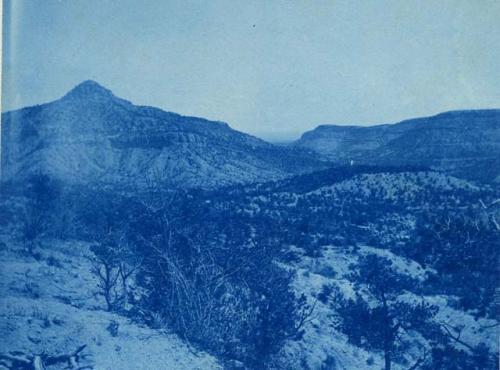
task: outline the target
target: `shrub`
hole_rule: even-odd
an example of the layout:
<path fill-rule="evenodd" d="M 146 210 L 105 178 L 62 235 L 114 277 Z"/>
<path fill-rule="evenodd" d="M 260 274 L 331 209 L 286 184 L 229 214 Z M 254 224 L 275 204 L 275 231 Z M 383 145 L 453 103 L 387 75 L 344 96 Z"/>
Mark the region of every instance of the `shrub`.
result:
<path fill-rule="evenodd" d="M 106 329 L 110 334 L 113 337 L 117 337 L 118 335 L 119 327 L 119 323 L 113 320 L 107 325 Z"/>

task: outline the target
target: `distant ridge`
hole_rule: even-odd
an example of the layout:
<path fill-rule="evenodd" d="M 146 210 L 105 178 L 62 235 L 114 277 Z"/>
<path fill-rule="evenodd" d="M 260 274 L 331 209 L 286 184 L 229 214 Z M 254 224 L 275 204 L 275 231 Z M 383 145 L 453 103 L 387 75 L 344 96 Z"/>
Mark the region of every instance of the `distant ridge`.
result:
<path fill-rule="evenodd" d="M 152 107 L 138 106 L 118 97 L 95 81 L 87 80 L 77 85 L 61 98 L 53 102 L 8 112 L 2 114 L 1 181 L 22 181 L 33 173 L 44 172 L 67 183 L 130 188 L 144 187 L 152 177 L 159 178 L 165 186 L 180 188 L 215 188 L 229 185 L 272 181 L 333 166 L 352 165 L 401 166 L 421 166 L 446 172 L 456 176 L 479 181 L 500 182 L 500 109 L 454 111 L 446 112 L 429 117 L 409 119 L 395 124 L 384 124 L 373 126 L 347 126 L 321 125 L 311 131 L 304 133 L 300 139 L 288 145 L 275 145 L 232 129 L 226 123 L 181 115 Z"/>
<path fill-rule="evenodd" d="M 320 158 L 340 164 L 350 163 L 380 165 L 409 165 L 426 166 L 447 172 L 454 175 L 474 180 L 489 181 L 500 181 L 500 109 L 450 111 L 427 117 L 405 120 L 395 124 L 384 124 L 373 126 L 349 126 L 321 125 L 305 134 L 292 145 L 314 151 Z"/>
<path fill-rule="evenodd" d="M 400 124 L 408 123 L 412 123 L 416 121 L 426 121 L 431 120 L 437 118 L 445 118 L 479 116 L 488 116 L 492 115 L 499 114 L 500 109 L 489 108 L 491 109 L 474 109 L 454 110 L 442 112 L 432 115 L 420 117 L 404 119 L 400 121 L 391 123 L 375 123 L 366 125 L 354 124 L 320 124 L 314 129 L 303 133 L 306 134 L 317 129 L 324 128 L 361 128 L 359 129 L 372 128 L 386 126 L 394 126 Z"/>

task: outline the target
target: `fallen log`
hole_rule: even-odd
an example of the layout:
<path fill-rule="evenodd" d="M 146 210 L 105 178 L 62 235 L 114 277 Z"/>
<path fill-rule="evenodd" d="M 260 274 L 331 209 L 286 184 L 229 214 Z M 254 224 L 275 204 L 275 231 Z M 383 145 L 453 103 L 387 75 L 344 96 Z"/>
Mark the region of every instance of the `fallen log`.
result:
<path fill-rule="evenodd" d="M 86 345 L 82 345 L 73 352 L 68 354 L 58 355 L 47 355 L 46 353 L 36 354 L 27 354 L 18 351 L 14 351 L 4 354 L 0 354 L 0 365 L 7 369 L 28 370 L 47 370 L 48 366 L 54 365 L 62 363 L 66 363 L 69 369 L 81 370 L 86 369 L 91 369 L 94 367 L 90 365 L 79 365 L 80 360 L 88 356 L 80 354 L 86 347 Z"/>

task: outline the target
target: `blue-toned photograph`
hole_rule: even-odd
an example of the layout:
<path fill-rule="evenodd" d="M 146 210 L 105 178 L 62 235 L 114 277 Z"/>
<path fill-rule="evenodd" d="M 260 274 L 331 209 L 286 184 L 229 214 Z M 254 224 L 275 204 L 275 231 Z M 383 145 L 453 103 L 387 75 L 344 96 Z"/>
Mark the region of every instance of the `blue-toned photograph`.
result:
<path fill-rule="evenodd" d="M 210 0 L 0 0 L 2 15 L 0 158 L 0 370 L 499 370 L 500 316 L 500 0 Z"/>

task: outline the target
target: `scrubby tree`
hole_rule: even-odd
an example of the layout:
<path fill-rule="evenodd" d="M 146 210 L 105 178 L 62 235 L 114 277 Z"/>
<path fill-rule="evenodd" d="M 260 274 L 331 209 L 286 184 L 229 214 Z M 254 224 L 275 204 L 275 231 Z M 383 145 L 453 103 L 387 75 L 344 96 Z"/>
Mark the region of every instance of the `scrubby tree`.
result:
<path fill-rule="evenodd" d="M 257 369 L 266 369 L 272 361 L 274 356 L 278 353 L 288 340 L 296 340 L 301 338 L 303 334 L 303 327 L 311 315 L 313 307 L 306 305 L 304 296 L 297 299 L 294 295 L 290 286 L 292 275 L 275 264 L 276 263 L 263 264 L 263 270 L 255 272 L 260 281 L 254 293 L 252 324 L 250 328 L 248 342 L 252 346 L 246 363 Z"/>
<path fill-rule="evenodd" d="M 297 337 L 303 324 L 303 300 L 297 300 L 291 287 L 292 275 L 276 263 L 278 248 L 269 244 L 273 237 L 266 234 L 257 241 L 251 237 L 255 231 L 244 215 L 227 216 L 225 212 L 192 198 L 192 194 L 168 194 L 166 203 L 161 200 L 147 203 L 147 211 L 140 214 L 135 234 L 141 244 L 144 262 L 140 270 L 138 282 L 145 293 L 141 302 L 141 310 L 152 320 L 161 317 L 169 328 L 177 332 L 180 336 L 213 352 L 224 358 L 239 361 L 252 368 L 267 368 L 286 342 Z M 153 208 L 150 204 L 159 205 Z"/>
<path fill-rule="evenodd" d="M 38 239 L 46 230 L 50 222 L 50 213 L 60 193 L 60 186 L 56 181 L 46 174 L 38 173 L 30 177 L 26 182 L 23 192 L 26 198 L 26 205 L 22 217 L 21 230 L 24 244 L 27 250 L 32 253 Z"/>
<path fill-rule="evenodd" d="M 131 281 L 137 272 L 141 267 L 143 263 L 143 258 L 137 249 L 137 245 L 124 236 L 122 238 L 117 251 L 118 255 L 118 272 L 120 277 L 122 300 L 122 306 L 126 311 L 129 307 L 130 285 Z"/>
<path fill-rule="evenodd" d="M 425 330 L 438 309 L 423 301 L 417 302 L 405 296 L 408 291 L 415 287 L 415 282 L 407 276 L 396 271 L 391 260 L 375 255 L 360 256 L 359 264 L 352 267 L 356 271 L 350 276 L 356 287 L 356 292 L 354 298 L 347 298 L 337 290 L 332 299 L 338 318 L 337 327 L 348 336 L 349 341 L 355 345 L 371 350 L 382 351 L 384 356 L 385 370 L 390 370 L 393 360 L 403 354 L 410 346 L 405 335 Z"/>
<path fill-rule="evenodd" d="M 137 249 L 137 245 L 134 243 L 123 229 L 110 230 L 91 246 L 91 250 L 94 254 L 91 259 L 93 265 L 92 270 L 98 278 L 100 291 L 104 297 L 109 311 L 116 309 L 120 306 L 124 309 L 129 309 L 130 282 L 143 263 L 143 257 Z"/>
<path fill-rule="evenodd" d="M 112 311 L 117 305 L 119 301 L 119 293 L 117 292 L 117 288 L 119 276 L 119 260 L 115 250 L 113 249 L 113 245 L 110 237 L 99 243 L 94 244 L 91 249 L 94 254 L 92 261 L 93 264 L 92 271 L 98 278 L 98 285 L 100 294 L 104 297 L 106 304 L 107 311 Z"/>
<path fill-rule="evenodd" d="M 444 328 L 440 325 L 435 327 L 428 337 L 430 346 L 429 354 L 419 362 L 418 369 L 425 370 L 476 370 L 497 369 L 499 362 L 498 353 L 492 353 L 488 347 L 483 343 L 476 345 L 472 345 L 460 338 L 460 332 L 451 332 L 449 328 Z"/>
<path fill-rule="evenodd" d="M 500 273 L 500 232 L 493 223 L 474 212 L 460 214 L 428 215 L 422 218 L 417 225 L 416 238 L 413 245 L 405 250 L 407 255 L 426 266 L 430 266 L 438 271 L 434 284 L 434 287 L 459 296 L 461 305 L 466 309 L 477 309 L 479 316 L 489 315 L 494 318 L 498 315 L 494 306 L 498 277 Z"/>

